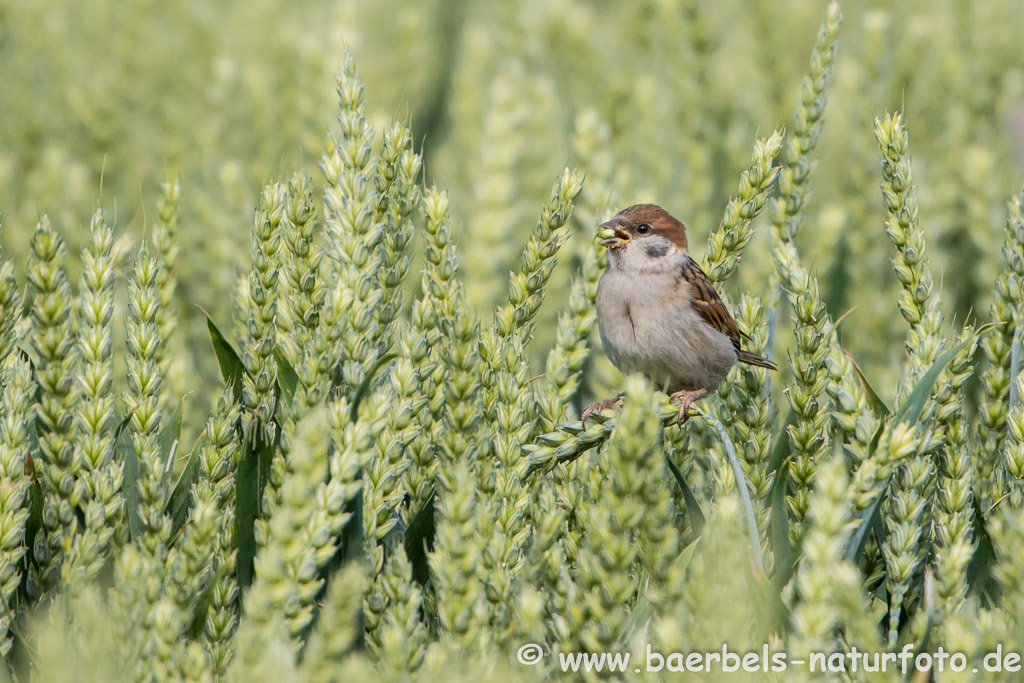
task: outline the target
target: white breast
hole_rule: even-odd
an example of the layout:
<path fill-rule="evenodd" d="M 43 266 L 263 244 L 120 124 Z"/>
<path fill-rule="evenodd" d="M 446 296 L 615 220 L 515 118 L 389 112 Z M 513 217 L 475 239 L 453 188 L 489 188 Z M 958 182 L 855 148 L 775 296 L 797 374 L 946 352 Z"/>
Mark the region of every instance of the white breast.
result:
<path fill-rule="evenodd" d="M 690 304 L 688 286 L 684 283 L 677 283 L 677 268 L 664 272 L 630 272 L 610 267 L 600 279 L 596 300 L 599 328 L 605 351 L 611 361 L 624 373 L 639 372 L 647 376 L 657 387 L 670 392 L 699 389 L 715 390 L 737 359 L 736 350 L 727 336 L 708 325 Z"/>

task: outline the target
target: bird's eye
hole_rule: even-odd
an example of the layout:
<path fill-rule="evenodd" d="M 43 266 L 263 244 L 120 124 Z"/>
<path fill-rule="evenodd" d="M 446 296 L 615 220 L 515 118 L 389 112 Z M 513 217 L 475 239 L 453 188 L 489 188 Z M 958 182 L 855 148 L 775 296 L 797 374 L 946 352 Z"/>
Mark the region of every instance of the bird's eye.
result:
<path fill-rule="evenodd" d="M 638 234 L 645 234 L 651 231 L 651 225 L 644 223 L 639 225 L 636 230 Z"/>

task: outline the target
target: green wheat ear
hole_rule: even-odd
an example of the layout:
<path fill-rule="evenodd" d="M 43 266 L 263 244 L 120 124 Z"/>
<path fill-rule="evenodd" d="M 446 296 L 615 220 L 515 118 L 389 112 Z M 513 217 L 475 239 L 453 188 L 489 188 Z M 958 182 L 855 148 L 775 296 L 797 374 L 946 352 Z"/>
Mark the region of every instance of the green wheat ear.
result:
<path fill-rule="evenodd" d="M 14 620 L 16 594 L 23 575 L 21 564 L 27 550 L 23 545 L 24 528 L 30 512 L 25 506 L 32 481 L 26 471 L 26 463 L 30 448 L 30 435 L 34 420 L 32 397 L 34 390 L 29 362 L 19 354 L 8 361 L 3 369 L 3 388 L 0 394 L 2 423 L 0 423 L 0 527 L 4 532 L 0 539 L 0 590 L 5 608 L 0 619 L 0 650 L 6 656 L 12 645 L 9 633 Z"/>
<path fill-rule="evenodd" d="M 219 517 L 213 547 L 215 551 L 209 581 L 210 606 L 204 621 L 200 642 L 215 675 L 224 675 L 232 656 L 234 635 L 238 620 L 237 614 L 239 591 L 236 578 L 236 533 L 234 477 L 238 470 L 240 451 L 237 435 L 239 431 L 239 407 L 235 401 L 233 390 L 229 385 L 222 393 L 205 427 L 205 440 L 200 454 L 200 477 L 195 490 L 197 500 L 208 501 L 216 507 Z"/>
<path fill-rule="evenodd" d="M 79 379 L 82 395 L 77 419 L 82 439 L 80 448 L 76 454 L 76 469 L 83 473 L 81 479 L 85 526 L 82 535 L 76 539 L 69 560 L 71 581 L 92 580 L 102 567 L 115 534 L 122 532 L 124 497 L 122 490 L 123 471 L 114 454 L 115 425 L 113 327 L 115 274 L 112 259 L 113 231 L 106 223 L 102 212 L 97 211 L 92 218 L 90 241 L 83 254 L 83 271 L 80 288 L 79 347 L 82 361 Z"/>
<path fill-rule="evenodd" d="M 1005 485 L 998 476 L 999 468 L 990 457 L 978 459 L 978 477 L 984 486 L 983 495 L 988 500 L 1004 494 L 1004 489 L 1009 491 L 1016 507 L 1022 503 L 1022 479 L 1024 475 L 1024 424 L 1021 420 L 1020 377 L 1013 377 L 1019 369 L 1022 315 L 1024 300 L 1021 287 L 1024 280 L 1024 189 L 1010 201 L 1005 233 L 1004 252 L 1010 272 L 1004 274 L 997 283 L 996 300 L 1001 307 L 1000 321 L 1004 324 L 982 343 L 991 362 L 996 355 L 1002 356 L 1003 365 L 995 379 L 987 374 L 983 379 L 987 394 L 995 394 L 996 405 L 984 405 L 982 419 L 987 427 L 992 418 L 1007 414 L 1006 433 L 1001 429 L 995 433 L 996 445 L 1001 441 L 1005 444 L 1002 464 L 1005 469 Z M 1004 372 L 1010 386 L 1002 387 L 998 379 Z M 990 351 L 989 342 L 998 345 L 999 354 Z M 1013 362 L 1014 354 L 1017 358 L 1017 368 Z M 1005 397 L 1006 405 L 998 396 Z"/>
<path fill-rule="evenodd" d="M 796 350 L 790 353 L 795 382 L 787 390 L 787 398 L 797 419 L 787 430 L 793 454 L 788 472 L 790 485 L 787 502 L 793 520 L 788 529 L 791 542 L 798 543 L 803 533 L 817 462 L 830 452 L 829 407 L 826 392 L 829 380 L 823 366 L 831 348 L 836 342 L 834 326 L 820 294 L 819 283 L 800 263 L 793 241 L 798 228 L 804 217 L 808 182 L 815 165 L 813 154 L 822 129 L 824 109 L 834 67 L 841 16 L 839 2 L 833 1 L 827 6 L 826 17 L 821 25 L 802 92 L 802 100 L 795 113 L 794 124 L 787 140 L 786 154 L 779 178 L 779 194 L 772 202 L 769 239 L 775 275 L 779 283 L 791 294 Z"/>
<path fill-rule="evenodd" d="M 278 367 L 274 352 L 277 348 L 276 319 L 277 315 L 282 223 L 285 200 L 284 188 L 277 184 L 265 186 L 254 220 L 252 258 L 248 287 L 248 311 L 247 334 L 242 356 L 246 371 L 243 380 L 242 402 L 247 411 L 257 420 L 262 440 L 273 442 L 277 427 L 275 423 L 276 400 L 274 388 L 278 378 Z"/>
<path fill-rule="evenodd" d="M 741 174 L 738 194 L 729 200 L 721 223 L 717 229 L 709 235 L 704 258 L 704 267 L 713 283 L 721 283 L 728 279 L 738 267 L 742 251 L 754 235 L 750 224 L 761 212 L 769 198 L 773 184 L 780 170 L 774 163 L 782 148 L 784 131 L 778 130 L 768 137 L 755 141 L 751 166 Z"/>
<path fill-rule="evenodd" d="M 64 262 L 66 253 L 64 242 L 44 215 L 32 236 L 32 255 L 28 275 L 32 317 L 31 334 L 32 359 L 38 391 L 35 406 L 35 430 L 38 436 L 39 469 L 44 486 L 43 533 L 37 533 L 33 550 L 44 587 L 51 588 L 57 583 L 66 554 L 70 551 L 79 523 L 75 511 L 81 492 L 76 482 L 78 473 L 73 465 L 77 430 L 74 410 L 79 400 L 79 385 L 75 382 L 78 358 L 72 318 L 73 301 Z M 146 343 L 153 346 L 157 339 L 150 337 Z"/>
<path fill-rule="evenodd" d="M 170 523 L 164 508 L 168 490 L 165 474 L 170 453 L 163 453 L 157 439 L 163 414 L 162 403 L 163 380 L 157 362 L 156 350 L 160 343 L 157 321 L 159 302 L 156 281 L 159 266 L 144 244 L 138 254 L 129 284 L 129 312 L 127 328 L 128 362 L 128 380 L 123 402 L 129 421 L 132 443 L 139 466 L 138 490 L 140 539 L 144 550 L 155 562 L 162 562 L 167 550 L 170 532 Z"/>
<path fill-rule="evenodd" d="M 180 252 L 179 236 L 178 232 L 181 206 L 181 186 L 179 178 L 172 178 L 161 183 L 161 195 L 157 204 L 158 221 L 154 223 L 152 237 L 160 267 L 157 277 L 160 307 L 157 319 L 158 332 L 163 343 L 158 347 L 157 359 L 162 375 L 167 378 L 175 396 L 184 392 L 185 369 L 179 354 L 171 355 L 170 351 L 180 340 L 180 336 L 175 334 L 179 322 L 176 295 L 178 285 L 177 272 L 177 262 Z"/>

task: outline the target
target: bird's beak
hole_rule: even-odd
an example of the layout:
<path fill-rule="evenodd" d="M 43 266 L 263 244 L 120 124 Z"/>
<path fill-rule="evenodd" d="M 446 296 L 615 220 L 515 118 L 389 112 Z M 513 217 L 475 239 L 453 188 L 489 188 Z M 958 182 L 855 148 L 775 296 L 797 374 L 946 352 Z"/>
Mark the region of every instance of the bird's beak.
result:
<path fill-rule="evenodd" d="M 630 234 L 619 227 L 619 222 L 616 218 L 599 226 L 598 239 L 598 243 L 602 246 L 613 249 L 623 247 L 630 239 Z"/>

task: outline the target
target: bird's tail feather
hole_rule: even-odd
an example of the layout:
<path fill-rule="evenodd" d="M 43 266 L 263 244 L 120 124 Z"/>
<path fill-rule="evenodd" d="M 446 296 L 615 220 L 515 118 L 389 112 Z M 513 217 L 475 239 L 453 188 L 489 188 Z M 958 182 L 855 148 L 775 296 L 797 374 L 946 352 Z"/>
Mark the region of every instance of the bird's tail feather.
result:
<path fill-rule="evenodd" d="M 769 360 L 758 355 L 741 349 L 738 353 L 738 360 L 744 363 L 772 370 L 778 370 L 777 366 Z"/>

